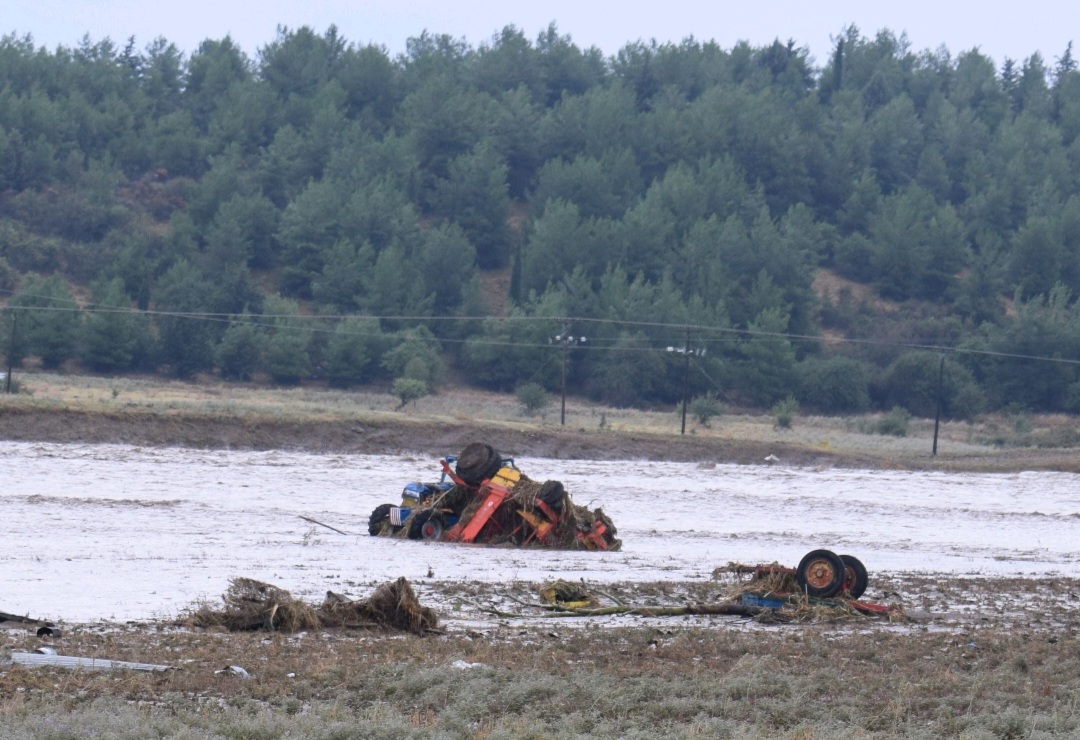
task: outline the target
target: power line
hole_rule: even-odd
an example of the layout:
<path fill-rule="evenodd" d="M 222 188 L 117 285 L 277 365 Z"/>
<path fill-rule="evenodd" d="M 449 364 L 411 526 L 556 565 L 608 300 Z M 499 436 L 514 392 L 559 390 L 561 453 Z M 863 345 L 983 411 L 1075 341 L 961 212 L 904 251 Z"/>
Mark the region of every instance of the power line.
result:
<path fill-rule="evenodd" d="M 727 339 L 701 338 L 702 343 L 735 342 L 742 338 L 884 347 L 956 355 L 970 355 L 1074 365 L 1080 365 L 1080 359 L 1075 359 L 970 348 L 863 338 L 831 337 L 715 326 L 583 317 L 541 316 L 433 316 L 411 315 L 323 314 L 246 314 L 112 307 L 88 303 L 81 306 L 5 306 L 4 311 L 110 314 L 199 320 L 232 324 L 243 324 L 277 330 L 298 330 L 316 333 L 361 336 L 376 336 L 372 333 L 343 331 L 338 328 L 287 326 L 275 322 L 286 319 L 291 322 L 342 321 L 349 319 L 389 322 L 452 322 L 533 323 L 540 322 L 559 324 L 566 322 L 639 329 L 661 329 L 681 334 L 686 331 L 727 335 Z M 629 347 L 624 343 L 636 341 L 659 341 L 654 339 L 629 337 L 597 337 L 588 344 L 579 345 L 574 349 L 586 352 L 604 351 L 623 352 L 666 352 L 666 347 Z M 526 348 L 543 348 L 549 344 L 470 337 L 465 339 L 432 337 L 431 342 L 455 344 L 470 342 L 481 345 Z"/>

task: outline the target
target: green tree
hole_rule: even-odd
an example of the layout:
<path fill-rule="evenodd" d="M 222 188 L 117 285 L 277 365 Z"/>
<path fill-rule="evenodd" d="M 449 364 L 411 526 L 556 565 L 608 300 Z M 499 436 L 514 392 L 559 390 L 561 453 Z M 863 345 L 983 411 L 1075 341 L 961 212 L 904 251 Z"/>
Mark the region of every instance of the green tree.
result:
<path fill-rule="evenodd" d="M 476 272 L 476 251 L 460 228 L 452 225 L 433 229 L 424 234 L 416 259 L 418 276 L 424 286 L 424 292 L 433 297 L 432 307 L 435 315 L 448 316 L 462 304 L 465 292 L 470 287 L 472 278 Z"/>
<path fill-rule="evenodd" d="M 93 369 L 106 372 L 131 368 L 137 359 L 140 348 L 146 345 L 149 332 L 149 323 L 146 315 L 132 311 L 130 299 L 125 290 L 123 280 L 117 277 L 107 281 L 99 281 L 93 286 L 91 294 L 92 308 L 87 314 L 82 331 L 80 353 L 82 361 Z"/>
<path fill-rule="evenodd" d="M 745 397 L 758 404 L 769 405 L 790 394 L 794 387 L 795 351 L 788 339 L 780 335 L 787 332 L 788 314 L 781 306 L 763 309 L 748 326 L 751 336 L 738 345 L 743 358 L 737 367 L 737 387 Z"/>
<path fill-rule="evenodd" d="M 600 158 L 580 155 L 569 161 L 560 158 L 549 160 L 539 169 L 537 185 L 530 196 L 536 214 L 541 216 L 549 203 L 561 200 L 575 204 L 583 218 L 597 217 L 620 218 L 641 194 L 642 178 L 631 151 L 624 149 L 608 151 Z"/>
<path fill-rule="evenodd" d="M 507 219 L 510 202 L 507 183 L 507 166 L 493 146 L 483 142 L 470 153 L 455 158 L 450 164 L 447 178 L 436 181 L 431 199 L 433 210 L 444 218 L 460 227 L 475 249 L 475 260 L 482 269 L 504 267 L 509 262 L 509 238 Z"/>
<path fill-rule="evenodd" d="M 343 386 L 370 381 L 378 370 L 375 360 L 382 355 L 387 342 L 376 319 L 347 318 L 339 322 L 329 340 L 323 362 L 323 372 L 333 385 Z"/>
<path fill-rule="evenodd" d="M 344 237 L 340 216 L 345 196 L 335 183 L 323 180 L 310 182 L 304 190 L 289 205 L 283 213 L 277 235 L 282 251 L 282 262 L 288 266 L 288 274 L 283 276 L 282 291 L 289 295 L 306 298 L 311 297 L 312 280 L 324 268 L 326 251 Z"/>
<path fill-rule="evenodd" d="M 27 355 L 38 355 L 46 367 L 55 368 L 65 361 L 75 357 L 77 348 L 76 341 L 81 321 L 81 312 L 66 281 L 58 273 L 47 278 L 31 277 L 8 302 L 9 309 L 18 309 L 18 339 L 15 347 L 9 347 L 11 361 L 19 361 Z"/>
<path fill-rule="evenodd" d="M 551 283 L 589 258 L 592 245 L 576 205 L 563 201 L 556 201 L 549 204 L 543 215 L 534 222 L 531 233 L 523 250 L 521 271 L 523 293 L 531 291 L 541 292 Z"/>
<path fill-rule="evenodd" d="M 521 405 L 524 412 L 530 414 L 534 414 L 541 411 L 549 405 L 550 399 L 546 390 L 542 385 L 533 382 L 519 384 L 514 391 L 515 397 Z"/>
<path fill-rule="evenodd" d="M 245 314 L 231 321 L 214 351 L 216 365 L 225 379 L 247 381 L 262 366 L 266 342 L 266 337 L 255 322 L 255 318 L 249 314 Z"/>
<path fill-rule="evenodd" d="M 553 359 L 555 351 L 551 345 L 551 339 L 560 332 L 552 322 L 519 320 L 532 315 L 541 315 L 548 310 L 559 311 L 552 302 L 545 304 L 511 308 L 508 315 L 509 321 L 488 320 L 483 323 L 481 332 L 465 341 L 460 360 L 460 366 L 468 375 L 472 383 L 495 390 L 509 392 L 524 378 L 550 388 L 557 388 L 559 381 L 559 365 Z"/>
<path fill-rule="evenodd" d="M 230 36 L 226 35 L 222 40 L 203 40 L 187 64 L 187 76 L 184 98 L 191 110 L 194 121 L 204 133 L 208 131 L 215 113 L 239 90 L 252 80 L 251 63 Z"/>
<path fill-rule="evenodd" d="M 445 366 L 440 354 L 440 346 L 438 341 L 429 329 L 423 326 L 402 331 L 393 339 L 398 343 L 382 355 L 381 365 L 395 378 L 406 378 L 422 382 L 426 389 L 434 389 L 442 384 L 445 371 Z"/>
<path fill-rule="evenodd" d="M 312 370 L 311 358 L 308 350 L 311 339 L 311 329 L 307 322 L 301 318 L 298 303 L 283 298 L 269 297 L 265 305 L 267 317 L 271 326 L 267 332 L 263 360 L 265 369 L 277 383 L 294 384 L 309 376 Z"/>
<path fill-rule="evenodd" d="M 837 356 L 823 359 L 816 358 L 804 360 L 796 368 L 800 389 L 798 396 L 805 404 L 826 413 L 859 413 L 867 411 L 870 406 L 869 387 L 872 368 L 862 361 L 848 357 Z"/>
<path fill-rule="evenodd" d="M 326 252 L 325 262 L 321 272 L 312 282 L 312 297 L 319 304 L 340 312 L 348 313 L 357 310 L 364 290 L 365 273 L 371 269 L 374 258 L 374 251 L 368 243 L 359 251 L 349 240 L 340 240 Z"/>
<path fill-rule="evenodd" d="M 160 313 L 157 320 L 163 361 L 170 365 L 174 374 L 183 377 L 211 368 L 213 364 L 213 347 L 218 338 L 217 326 L 200 314 L 214 311 L 216 296 L 209 282 L 195 267 L 181 258 L 162 276 L 155 294 L 155 309 Z"/>
<path fill-rule="evenodd" d="M 928 418 L 935 416 L 940 398 L 942 412 L 947 418 L 969 418 L 982 410 L 983 398 L 969 369 L 951 360 L 946 359 L 944 375 L 941 371 L 940 357 L 928 352 L 907 352 L 896 359 L 885 371 L 882 378 L 883 390 L 879 403 L 884 408 L 900 406 L 917 416 Z"/>
<path fill-rule="evenodd" d="M 400 401 L 399 410 L 405 407 L 408 403 L 413 402 L 429 394 L 429 389 L 427 385 L 424 381 L 418 379 L 407 377 L 399 377 L 394 380 L 392 384 L 391 391 Z"/>
<path fill-rule="evenodd" d="M 363 296 L 360 308 L 371 314 L 390 317 L 414 316 L 426 316 L 432 313 L 435 297 L 419 274 L 416 261 L 408 257 L 404 246 L 397 242 L 379 252 L 372 267 L 365 275 Z"/>
<path fill-rule="evenodd" d="M 594 360 L 587 380 L 587 393 L 593 398 L 603 403 L 619 407 L 632 407 L 644 405 L 662 395 L 664 386 L 668 383 L 669 367 L 662 349 L 656 347 L 643 332 L 621 331 L 603 353 L 604 357 Z"/>

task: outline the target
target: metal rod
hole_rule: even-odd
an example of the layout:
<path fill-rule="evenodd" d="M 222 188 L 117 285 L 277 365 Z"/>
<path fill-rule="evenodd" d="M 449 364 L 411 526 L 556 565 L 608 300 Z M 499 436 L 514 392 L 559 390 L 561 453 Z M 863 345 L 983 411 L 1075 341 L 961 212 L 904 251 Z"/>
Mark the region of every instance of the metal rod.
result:
<path fill-rule="evenodd" d="M 336 532 L 343 535 L 352 536 L 349 533 L 336 528 L 329 525 L 316 520 L 307 516 L 299 515 L 301 519 L 309 522 L 326 528 Z"/>

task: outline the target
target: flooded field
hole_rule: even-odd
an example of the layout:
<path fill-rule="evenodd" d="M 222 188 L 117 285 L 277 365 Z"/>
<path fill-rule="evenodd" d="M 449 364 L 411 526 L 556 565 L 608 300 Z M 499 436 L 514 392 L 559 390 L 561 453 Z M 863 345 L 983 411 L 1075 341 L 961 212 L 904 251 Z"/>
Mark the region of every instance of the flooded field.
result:
<path fill-rule="evenodd" d="M 874 573 L 946 573 L 958 576 L 1080 576 L 1080 475 L 1055 473 L 977 475 L 637 462 L 592 462 L 518 458 L 517 465 L 533 479 L 560 479 L 577 503 L 605 509 L 617 526 L 624 550 L 614 553 L 518 550 L 367 537 L 367 515 L 378 503 L 396 502 L 405 481 L 438 479 L 437 450 L 429 460 L 415 457 L 217 451 L 119 446 L 7 443 L 0 464 L 0 585 L 0 611 L 68 621 L 137 620 L 173 617 L 200 600 L 218 600 L 232 577 L 244 576 L 273 583 L 305 599 L 320 600 L 327 590 L 363 597 L 372 585 L 404 575 L 422 590 L 425 583 L 536 581 L 557 578 L 603 582 L 708 579 L 714 568 L 731 562 L 796 564 L 806 551 L 822 546 L 858 556 Z M 349 533 L 344 535 L 310 522 L 305 516 Z"/>

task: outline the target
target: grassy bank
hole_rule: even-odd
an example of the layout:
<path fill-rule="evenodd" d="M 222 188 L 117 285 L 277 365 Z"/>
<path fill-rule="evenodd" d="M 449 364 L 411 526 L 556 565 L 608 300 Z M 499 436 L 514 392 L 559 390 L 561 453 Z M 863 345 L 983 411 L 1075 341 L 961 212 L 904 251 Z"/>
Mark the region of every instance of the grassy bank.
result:
<path fill-rule="evenodd" d="M 910 419 L 902 436 L 881 433 L 883 416 L 839 417 L 796 415 L 790 429 L 780 428 L 770 414 L 732 410 L 704 424 L 688 414 L 685 434 L 680 434 L 682 418 L 676 409 L 653 410 L 615 409 L 568 397 L 564 425 L 558 397 L 540 412 L 528 414 L 512 395 L 451 388 L 399 409 L 397 398 L 380 389 L 335 390 L 322 387 L 285 388 L 221 383 L 210 380 L 185 382 L 146 378 L 110 378 L 36 373 L 19 375 L 20 394 L 0 395 L 0 437 L 11 439 L 186 445 L 199 447 L 302 448 L 318 451 L 390 452 L 399 451 L 440 452 L 480 435 L 516 454 L 563 457 L 595 457 L 759 463 L 772 454 L 785 464 L 964 470 L 1080 469 L 1080 434 L 1075 416 L 988 415 L 971 422 L 945 420 L 938 429 L 937 454 L 933 454 L 935 425 L 932 419 Z"/>

